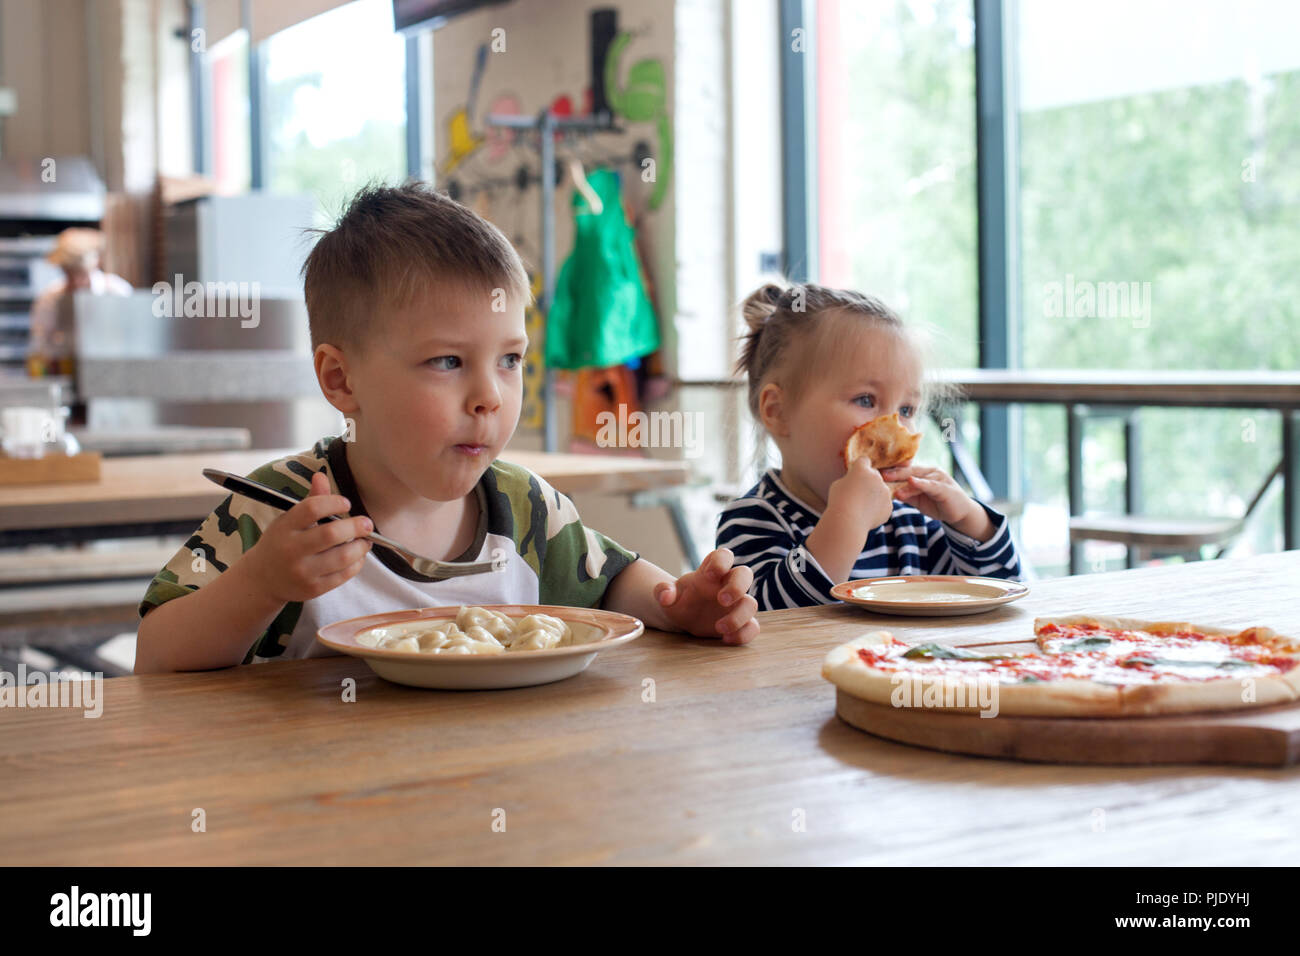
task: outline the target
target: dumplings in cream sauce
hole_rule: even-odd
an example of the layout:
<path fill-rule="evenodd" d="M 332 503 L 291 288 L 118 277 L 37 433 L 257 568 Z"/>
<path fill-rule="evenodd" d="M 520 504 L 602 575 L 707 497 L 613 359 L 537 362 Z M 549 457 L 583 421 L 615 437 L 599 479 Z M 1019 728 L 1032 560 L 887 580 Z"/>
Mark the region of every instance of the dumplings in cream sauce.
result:
<path fill-rule="evenodd" d="M 516 622 L 506 615 L 480 607 L 462 606 L 454 620 L 422 620 L 372 628 L 357 634 L 356 641 L 363 646 L 413 652 L 453 654 L 495 654 L 507 651 L 541 650 L 575 643 L 571 627 L 564 621 L 546 614 L 531 614 Z"/>

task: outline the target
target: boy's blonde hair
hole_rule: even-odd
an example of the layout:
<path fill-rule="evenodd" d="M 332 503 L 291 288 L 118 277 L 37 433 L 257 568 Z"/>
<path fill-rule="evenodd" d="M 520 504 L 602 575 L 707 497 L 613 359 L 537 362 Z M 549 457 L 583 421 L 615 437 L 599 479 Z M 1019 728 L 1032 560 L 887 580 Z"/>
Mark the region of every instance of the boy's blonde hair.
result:
<path fill-rule="evenodd" d="M 374 317 L 380 307 L 404 308 L 420 295 L 441 289 L 490 293 L 502 288 L 509 297 L 531 302 L 531 288 L 520 256 L 499 229 L 463 205 L 423 183 L 412 181 L 395 187 L 369 185 L 358 192 L 332 230 L 308 230 L 321 236 L 305 261 L 302 272 L 313 349 L 323 343 L 363 350 L 379 330 Z"/>
<path fill-rule="evenodd" d="M 831 288 L 812 283 L 795 283 L 785 286 L 769 282 L 748 296 L 740 308 L 749 331 L 740 337 L 741 347 L 734 373 L 747 375 L 748 407 L 756 423 L 762 425 L 758 398 L 764 385 L 772 381 L 780 385 L 791 408 L 798 404 L 812 380 L 839 362 L 844 346 L 835 333 L 844 331 L 844 320 L 890 331 L 913 350 L 922 369 L 926 368 L 930 347 L 929 331 L 905 324 L 899 316 L 879 299 L 855 291 Z M 936 405 L 959 399 L 959 392 L 953 387 L 921 377 L 922 403 L 918 416 Z"/>

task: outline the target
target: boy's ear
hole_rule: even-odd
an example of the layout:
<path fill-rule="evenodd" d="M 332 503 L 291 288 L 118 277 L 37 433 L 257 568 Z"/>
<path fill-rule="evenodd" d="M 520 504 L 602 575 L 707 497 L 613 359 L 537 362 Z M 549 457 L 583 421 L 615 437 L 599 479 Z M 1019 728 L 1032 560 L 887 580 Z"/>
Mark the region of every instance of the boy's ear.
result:
<path fill-rule="evenodd" d="M 324 396 L 334 407 L 345 415 L 356 412 L 360 407 L 351 386 L 347 355 L 336 346 L 324 343 L 316 347 L 314 355 L 314 366 L 318 383 Z"/>
<path fill-rule="evenodd" d="M 762 387 L 758 401 L 758 407 L 762 424 L 773 436 L 788 437 L 790 430 L 786 420 L 786 411 L 783 391 L 778 384 L 769 382 Z"/>

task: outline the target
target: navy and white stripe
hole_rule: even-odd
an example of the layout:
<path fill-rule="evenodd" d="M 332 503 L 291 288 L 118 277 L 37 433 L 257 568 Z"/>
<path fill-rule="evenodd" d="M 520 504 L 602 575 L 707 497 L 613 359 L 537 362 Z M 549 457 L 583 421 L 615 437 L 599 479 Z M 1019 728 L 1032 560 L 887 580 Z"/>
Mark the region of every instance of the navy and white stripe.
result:
<path fill-rule="evenodd" d="M 794 498 L 771 468 L 751 490 L 726 505 L 718 519 L 716 546 L 732 550 L 736 564 L 750 566 L 755 578 L 749 593 L 757 599 L 759 611 L 839 603 L 829 592 L 834 584 L 804 545 L 821 516 Z M 894 499 L 891 519 L 871 531 L 850 575 L 850 580 L 885 576 L 931 574 L 977 575 L 1019 580 L 1020 563 L 1006 517 L 981 503 L 996 529 L 989 541 L 983 543 L 927 516 L 914 507 Z"/>

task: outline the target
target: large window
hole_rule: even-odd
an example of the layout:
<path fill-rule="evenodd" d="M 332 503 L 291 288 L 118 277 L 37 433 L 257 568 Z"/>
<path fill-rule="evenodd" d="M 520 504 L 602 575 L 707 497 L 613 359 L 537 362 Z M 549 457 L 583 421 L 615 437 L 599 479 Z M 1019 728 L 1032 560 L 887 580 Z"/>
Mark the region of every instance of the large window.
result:
<path fill-rule="evenodd" d="M 816 9 L 816 148 L 818 282 L 874 293 L 910 320 L 934 331 L 934 360 L 949 367 L 977 366 L 977 269 L 974 50 L 974 18 L 969 0 L 929 0 L 889 2 L 878 0 L 820 0 Z M 926 430 L 921 456 L 942 461 L 943 446 L 933 429 Z"/>
<path fill-rule="evenodd" d="M 368 181 L 399 182 L 406 178 L 405 41 L 393 28 L 391 0 L 359 0 L 277 33 L 264 43 L 265 73 L 266 187 L 276 192 L 308 193 L 316 197 L 320 221 L 330 221 L 346 198 Z"/>
<path fill-rule="evenodd" d="M 251 136 L 248 79 L 248 33 L 240 29 L 213 46 L 209 53 L 211 76 L 211 120 L 213 164 L 212 175 L 223 192 L 235 194 L 247 191 L 251 184 Z"/>
<path fill-rule="evenodd" d="M 1300 273 L 1293 261 L 1300 238 L 1300 8 L 1287 0 L 1099 0 L 1065 3 L 1004 2 L 1004 69 L 1015 136 L 1006 177 L 1020 215 L 1008 222 L 1020 306 L 1005 318 L 1013 367 L 1072 369 L 1293 369 L 1300 366 Z M 808 0 L 816 22 L 816 58 L 807 70 L 816 90 L 815 160 L 817 280 L 877 293 L 909 319 L 942 330 L 941 363 L 956 367 L 977 366 L 979 304 L 974 0 Z M 1137 412 L 1141 509 L 1147 514 L 1239 516 L 1280 455 L 1276 412 L 1147 408 Z M 1010 421 L 1021 430 L 1022 545 L 1040 574 L 1064 574 L 1068 566 L 1066 414 L 1060 405 L 1028 406 Z M 1087 510 L 1120 514 L 1124 510 L 1122 420 L 1102 417 L 1087 424 L 1083 472 Z M 1272 497 L 1238 548 L 1243 553 L 1281 548 L 1280 495 Z M 1123 548 L 1096 545 L 1084 556 L 1087 569 L 1122 566 Z M 920 454 L 942 461 L 947 456 L 927 438 Z"/>
<path fill-rule="evenodd" d="M 938 327 L 945 340 L 944 356 L 951 365 L 976 366 L 977 265 L 976 226 L 973 22 L 970 3 L 959 0 L 883 3 L 878 0 L 823 0 L 818 5 L 816 74 L 819 270 L 822 283 L 872 291 L 900 311 Z"/>
<path fill-rule="evenodd" d="M 1021 334 L 1024 367 L 1147 369 L 1292 369 L 1300 367 L 1300 272 L 1293 261 L 1300 235 L 1300 8 L 1287 0 L 1229 3 L 1218 0 L 1094 0 L 1088 4 L 1020 3 L 1013 33 L 1019 79 Z M 1144 409 L 1139 414 L 1142 510 L 1153 514 L 1238 516 L 1280 455 L 1278 415 L 1270 412 Z M 1043 543 L 1065 561 L 1064 418 L 1058 407 L 1025 410 L 1025 496 L 1053 508 L 1057 532 Z M 1113 420 L 1090 424 L 1084 454 L 1089 510 L 1123 511 L 1120 424 Z M 1242 551 L 1280 548 L 1280 500 L 1269 504 Z M 1115 566 L 1124 551 L 1095 544 L 1087 564 Z"/>

